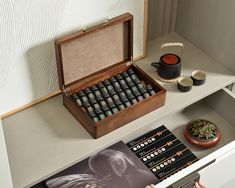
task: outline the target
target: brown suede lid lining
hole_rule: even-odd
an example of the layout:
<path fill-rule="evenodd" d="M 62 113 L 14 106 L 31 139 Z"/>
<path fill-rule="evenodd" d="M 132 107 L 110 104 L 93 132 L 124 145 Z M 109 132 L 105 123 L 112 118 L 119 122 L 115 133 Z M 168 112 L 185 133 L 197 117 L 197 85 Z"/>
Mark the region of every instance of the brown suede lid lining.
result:
<path fill-rule="evenodd" d="M 74 39 L 68 42 L 64 43 L 61 47 L 62 64 L 63 68 L 64 76 L 64 82 L 65 86 L 70 83 L 89 75 L 95 72 L 122 61 L 128 58 L 128 30 L 126 23 L 119 23 L 103 29 L 92 32 L 80 37 Z"/>

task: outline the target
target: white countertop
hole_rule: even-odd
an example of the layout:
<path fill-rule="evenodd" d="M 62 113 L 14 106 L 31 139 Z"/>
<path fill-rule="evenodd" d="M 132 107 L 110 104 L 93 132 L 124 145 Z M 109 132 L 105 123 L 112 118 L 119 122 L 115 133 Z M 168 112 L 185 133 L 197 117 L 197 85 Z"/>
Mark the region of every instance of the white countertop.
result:
<path fill-rule="evenodd" d="M 176 112 L 193 103 L 230 84 L 235 82 L 235 77 L 232 73 L 210 57 L 205 54 L 175 32 L 159 39 L 150 42 L 148 46 L 148 57 L 138 62 L 137 64 L 164 87 L 167 91 L 166 102 L 164 106 L 102 137 L 98 139 L 93 139 L 85 130 L 65 108 L 62 103 L 62 97 L 58 96 L 14 115 L 3 120 L 4 132 L 6 136 L 6 143 L 9 155 L 10 165 L 12 173 L 14 188 L 27 187 L 32 185 L 67 167 L 72 165 L 85 158 L 95 151 L 100 150 L 120 140 L 125 139 L 132 133 L 139 130 L 141 135 L 141 129 L 160 119 Z M 184 42 L 184 55 L 182 60 L 183 74 L 189 74 L 194 70 L 201 69 L 207 72 L 207 79 L 205 84 L 197 87 L 195 85 L 190 92 L 184 93 L 178 91 L 175 83 L 169 84 L 159 82 L 156 77 L 155 70 L 150 65 L 151 62 L 159 59 L 160 55 L 159 51 L 161 42 L 175 42 Z"/>

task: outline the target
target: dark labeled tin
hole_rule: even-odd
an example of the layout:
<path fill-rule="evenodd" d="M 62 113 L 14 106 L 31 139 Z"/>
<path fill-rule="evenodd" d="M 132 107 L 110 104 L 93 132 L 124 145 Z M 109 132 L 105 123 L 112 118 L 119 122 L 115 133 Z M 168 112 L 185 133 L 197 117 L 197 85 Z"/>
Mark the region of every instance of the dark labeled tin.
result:
<path fill-rule="evenodd" d="M 118 105 L 122 104 L 122 103 L 118 95 L 116 94 L 112 96 L 115 104 Z"/>
<path fill-rule="evenodd" d="M 149 83 L 146 87 L 146 88 L 148 92 L 151 96 L 155 94 L 156 93 L 150 84 Z"/>
<path fill-rule="evenodd" d="M 90 117 L 92 117 L 92 118 L 96 116 L 96 115 L 92 106 L 90 106 L 86 108 L 86 110 Z"/>
<path fill-rule="evenodd" d="M 116 94 L 116 92 L 113 86 L 111 85 L 107 85 L 106 87 L 108 91 L 111 96 Z"/>
<path fill-rule="evenodd" d="M 104 84 L 101 82 L 100 81 L 97 85 L 98 88 L 100 89 L 104 87 Z"/>
<path fill-rule="evenodd" d="M 104 87 L 100 89 L 101 92 L 103 97 L 106 98 L 110 97 L 108 90 Z"/>
<path fill-rule="evenodd" d="M 126 107 L 130 107 L 131 105 L 132 104 L 128 101 L 126 102 L 124 102 L 124 103 Z"/>
<path fill-rule="evenodd" d="M 106 87 L 110 85 L 111 85 L 110 81 L 106 79 L 106 80 L 103 81 L 103 83 Z"/>
<path fill-rule="evenodd" d="M 93 105 L 94 110 L 96 114 L 101 114 L 102 112 L 102 111 L 99 104 L 97 103 Z"/>
<path fill-rule="evenodd" d="M 86 107 L 89 106 L 90 106 L 90 104 L 87 96 L 83 96 L 81 97 L 82 105 Z"/>
<path fill-rule="evenodd" d="M 120 84 L 118 82 L 114 82 L 113 85 L 114 88 L 116 92 L 121 92 L 122 90 Z"/>
<path fill-rule="evenodd" d="M 79 106 L 82 106 L 82 103 L 80 99 L 75 92 L 72 96 L 72 98 L 76 101 Z"/>
<path fill-rule="evenodd" d="M 140 101 L 144 100 L 144 97 L 141 95 L 140 95 L 136 97 L 138 101 Z"/>
<path fill-rule="evenodd" d="M 117 80 L 115 77 L 111 77 L 110 80 L 112 84 L 118 81 Z"/>
<path fill-rule="evenodd" d="M 79 98 L 75 92 L 73 95 L 72 93 L 72 98 L 75 100 Z"/>
<path fill-rule="evenodd" d="M 108 105 L 110 108 L 114 108 L 116 105 L 114 103 L 113 99 L 111 97 L 107 97 L 109 98 L 106 98 L 106 101 Z"/>
<path fill-rule="evenodd" d="M 119 110 L 117 107 L 114 107 L 110 110 L 112 110 L 113 114 L 117 113 Z"/>
<path fill-rule="evenodd" d="M 119 80 L 119 82 L 121 86 L 122 89 L 124 90 L 128 88 L 128 87 L 124 79 L 120 79 L 122 80 Z"/>
<path fill-rule="evenodd" d="M 128 69 L 128 71 L 127 71 L 129 75 L 135 74 L 133 70 L 132 69 Z"/>
<path fill-rule="evenodd" d="M 122 77 L 125 78 L 129 76 L 127 72 L 125 71 L 121 73 Z"/>
<path fill-rule="evenodd" d="M 140 83 L 140 81 L 137 75 L 136 74 L 132 74 L 131 77 L 132 81 L 136 84 Z"/>
<path fill-rule="evenodd" d="M 126 89 L 125 92 L 128 99 L 131 100 L 129 99 L 134 99 L 135 98 L 131 90 L 130 89 Z"/>
<path fill-rule="evenodd" d="M 141 94 L 148 92 L 147 91 L 143 84 L 142 83 L 138 83 L 140 84 L 137 84 L 137 86 Z"/>
<path fill-rule="evenodd" d="M 111 110 L 108 110 L 104 112 L 107 117 L 112 115 L 113 114 Z"/>
<path fill-rule="evenodd" d="M 109 109 L 106 102 L 103 100 L 101 102 L 100 100 L 100 105 L 102 110 L 105 111 L 109 110 Z"/>
<path fill-rule="evenodd" d="M 92 92 L 90 88 L 86 88 L 84 91 L 86 95 L 87 93 L 87 95 Z"/>
<path fill-rule="evenodd" d="M 99 101 L 103 100 L 103 98 L 101 92 L 98 90 L 97 89 L 94 93 L 97 100 Z"/>
<path fill-rule="evenodd" d="M 132 86 L 131 89 L 135 97 L 140 96 L 141 95 L 137 87 L 136 86 Z"/>
<path fill-rule="evenodd" d="M 100 119 L 96 116 L 92 118 L 94 122 L 98 122 L 99 120 Z"/>
<path fill-rule="evenodd" d="M 105 119 L 106 118 L 105 114 L 101 113 L 99 114 L 98 115 L 100 120 Z"/>
<path fill-rule="evenodd" d="M 114 77 L 118 80 L 120 80 L 124 78 L 119 74 L 118 74 Z"/>
<path fill-rule="evenodd" d="M 83 91 L 83 90 L 79 91 L 77 94 L 80 98 L 86 95 L 85 94 Z"/>
<path fill-rule="evenodd" d="M 88 96 L 90 103 L 93 104 L 97 102 L 94 94 L 93 93 L 89 93 Z"/>
<path fill-rule="evenodd" d="M 123 91 L 122 91 L 118 93 L 120 98 L 122 102 L 128 102 L 128 99 L 126 95 Z"/>
<path fill-rule="evenodd" d="M 95 98 L 90 98 L 89 100 L 90 104 L 94 104 L 98 102 L 97 101 Z"/>
<path fill-rule="evenodd" d="M 90 88 L 93 93 L 95 91 L 99 89 L 98 88 L 96 85 L 92 85 Z"/>
<path fill-rule="evenodd" d="M 136 104 L 138 101 L 134 98 L 132 99 L 130 99 L 130 100 L 132 104 Z"/>
<path fill-rule="evenodd" d="M 126 82 L 129 87 L 131 87 L 135 85 L 130 77 L 129 76 L 125 78 Z"/>
<path fill-rule="evenodd" d="M 149 98 L 150 96 L 151 95 L 147 92 L 146 92 L 144 93 L 143 94 L 144 98 Z"/>
<path fill-rule="evenodd" d="M 121 110 L 125 109 L 125 106 L 123 104 L 119 104 L 121 105 L 118 105 L 119 110 Z"/>

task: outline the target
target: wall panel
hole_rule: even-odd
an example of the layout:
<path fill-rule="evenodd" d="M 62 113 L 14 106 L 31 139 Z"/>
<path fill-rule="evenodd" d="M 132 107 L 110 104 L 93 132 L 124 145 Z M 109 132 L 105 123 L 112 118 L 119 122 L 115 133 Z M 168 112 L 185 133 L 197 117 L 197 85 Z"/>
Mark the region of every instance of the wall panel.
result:
<path fill-rule="evenodd" d="M 12 0 L 1 0 L 0 3 L 0 115 L 8 112 L 31 102 L 54 92 L 58 91 L 58 83 L 55 56 L 54 47 L 54 39 L 68 34 L 81 29 L 87 25 L 94 22 L 99 19 L 113 17 L 126 12 L 131 12 L 134 16 L 134 57 L 142 56 L 144 52 L 144 4 L 145 0 L 55 0 L 22 0 L 18 1 Z"/>
<path fill-rule="evenodd" d="M 179 0 L 177 20 L 176 23 L 176 31 L 182 35 L 193 43 L 198 47 L 211 56 L 223 64 L 229 69 L 235 73 L 235 55 L 234 51 L 235 43 L 235 20 L 234 22 L 235 14 L 235 0 L 224 0 L 226 1 L 216 0 Z"/>

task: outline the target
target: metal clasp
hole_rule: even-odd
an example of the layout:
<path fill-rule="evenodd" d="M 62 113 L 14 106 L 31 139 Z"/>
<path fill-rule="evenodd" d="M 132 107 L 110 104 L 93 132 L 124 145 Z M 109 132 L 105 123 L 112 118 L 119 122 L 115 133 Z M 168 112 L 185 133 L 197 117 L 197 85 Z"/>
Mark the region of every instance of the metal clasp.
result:
<path fill-rule="evenodd" d="M 83 31 L 86 32 L 95 28 L 99 26 L 104 25 L 108 23 L 108 18 L 104 17 L 106 18 L 102 18 L 98 20 L 97 20 L 83 28 Z"/>
<path fill-rule="evenodd" d="M 70 90 L 70 88 L 64 88 L 63 90 L 63 94 L 64 92 L 67 96 Z"/>

